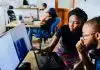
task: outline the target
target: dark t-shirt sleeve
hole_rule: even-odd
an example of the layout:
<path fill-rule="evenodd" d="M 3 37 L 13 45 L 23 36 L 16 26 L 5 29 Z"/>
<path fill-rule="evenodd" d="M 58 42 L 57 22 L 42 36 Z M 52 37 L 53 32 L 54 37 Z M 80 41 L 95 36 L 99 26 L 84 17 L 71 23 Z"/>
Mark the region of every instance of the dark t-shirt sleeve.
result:
<path fill-rule="evenodd" d="M 61 28 L 57 30 L 56 34 L 55 34 L 58 39 L 62 36 L 63 26 Z"/>

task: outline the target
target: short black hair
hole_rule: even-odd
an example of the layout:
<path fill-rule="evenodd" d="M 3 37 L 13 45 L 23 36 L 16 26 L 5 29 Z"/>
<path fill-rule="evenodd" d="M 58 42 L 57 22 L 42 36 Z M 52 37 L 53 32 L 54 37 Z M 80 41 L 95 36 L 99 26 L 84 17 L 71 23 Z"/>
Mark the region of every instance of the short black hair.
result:
<path fill-rule="evenodd" d="M 94 28 L 94 31 L 99 32 L 100 32 L 100 16 L 96 17 L 95 17 L 87 21 L 84 25 L 90 25 L 93 30 Z"/>
<path fill-rule="evenodd" d="M 43 8 L 44 7 L 47 7 L 47 4 L 46 3 L 42 3 Z"/>
<path fill-rule="evenodd" d="M 100 16 L 96 17 L 95 17 L 87 21 L 88 23 L 89 21 L 92 25 L 92 22 L 96 22 L 96 24 L 100 24 Z"/>
<path fill-rule="evenodd" d="M 49 10 L 47 11 L 51 16 L 53 18 L 57 17 L 57 14 L 54 8 L 49 8 Z"/>
<path fill-rule="evenodd" d="M 88 17 L 86 13 L 81 9 L 77 7 L 77 8 L 74 9 L 69 12 L 68 18 L 68 20 L 71 15 L 75 15 L 83 22 L 81 23 L 85 23 L 87 21 Z"/>

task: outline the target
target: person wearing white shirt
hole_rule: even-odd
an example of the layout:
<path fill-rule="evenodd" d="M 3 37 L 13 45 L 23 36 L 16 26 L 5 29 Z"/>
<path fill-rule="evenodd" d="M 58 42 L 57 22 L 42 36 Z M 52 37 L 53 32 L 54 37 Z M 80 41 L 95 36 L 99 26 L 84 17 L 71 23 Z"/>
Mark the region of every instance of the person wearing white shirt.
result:
<path fill-rule="evenodd" d="M 39 15 L 39 19 L 42 20 L 44 15 L 48 10 L 47 5 L 46 3 L 42 3 L 40 9 Z"/>

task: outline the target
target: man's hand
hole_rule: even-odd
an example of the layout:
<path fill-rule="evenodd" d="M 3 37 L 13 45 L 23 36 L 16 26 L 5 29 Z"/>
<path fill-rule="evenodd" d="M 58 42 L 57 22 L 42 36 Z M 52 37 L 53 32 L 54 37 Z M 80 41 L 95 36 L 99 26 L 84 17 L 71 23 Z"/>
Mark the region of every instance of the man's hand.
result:
<path fill-rule="evenodd" d="M 77 42 L 76 47 L 77 51 L 81 53 L 84 52 L 85 48 L 85 46 L 83 40 L 81 40 Z"/>
<path fill-rule="evenodd" d="M 85 51 L 86 47 L 84 44 L 84 40 L 81 40 L 77 42 L 76 47 L 79 54 L 81 61 L 82 59 L 83 65 L 85 65 L 86 66 L 86 70 L 94 70 L 93 67 L 94 67 L 88 56 Z"/>

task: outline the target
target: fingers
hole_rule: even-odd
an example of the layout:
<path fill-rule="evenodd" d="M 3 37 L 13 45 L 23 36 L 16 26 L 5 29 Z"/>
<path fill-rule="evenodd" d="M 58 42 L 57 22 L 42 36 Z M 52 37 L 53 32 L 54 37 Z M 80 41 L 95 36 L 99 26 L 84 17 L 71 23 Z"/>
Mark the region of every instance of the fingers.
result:
<path fill-rule="evenodd" d="M 80 52 L 84 51 L 85 47 L 83 39 L 79 39 L 81 40 L 77 42 L 76 47 L 78 52 Z"/>

